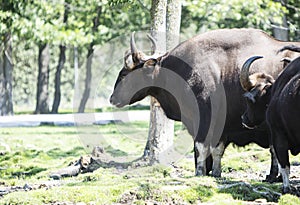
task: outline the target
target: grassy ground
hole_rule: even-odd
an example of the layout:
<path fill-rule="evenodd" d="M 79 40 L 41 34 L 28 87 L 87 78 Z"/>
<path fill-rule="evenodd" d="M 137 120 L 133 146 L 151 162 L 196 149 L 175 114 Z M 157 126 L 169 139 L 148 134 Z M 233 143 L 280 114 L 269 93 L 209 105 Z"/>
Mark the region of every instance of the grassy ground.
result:
<path fill-rule="evenodd" d="M 251 145 L 244 148 L 229 146 L 225 153 L 222 164 L 223 177 L 219 179 L 208 177 L 194 177 L 194 164 L 191 137 L 182 128 L 180 124 L 176 124 L 175 149 L 181 154 L 173 161 L 173 166 L 157 165 L 150 167 L 129 167 L 125 169 L 120 166 L 110 166 L 106 168 L 100 168 L 92 173 L 81 174 L 76 177 L 62 179 L 59 186 L 40 186 L 36 190 L 14 192 L 3 196 L 0 200 L 0 204 L 72 204 L 82 202 L 88 204 L 194 204 L 202 203 L 215 204 L 243 204 L 260 199 L 281 204 L 300 204 L 300 200 L 294 196 L 289 195 L 281 196 L 275 194 L 280 191 L 281 184 L 270 184 L 261 182 L 267 173 L 270 161 L 268 151 L 255 145 Z M 20 186 L 38 184 L 42 185 L 47 182 L 53 182 L 49 177 L 49 173 L 67 166 L 70 162 L 90 153 L 91 147 L 96 144 L 101 145 L 114 161 L 129 162 L 141 156 L 145 145 L 149 125 L 145 122 L 137 122 L 130 124 L 115 124 L 99 126 L 73 127 L 62 127 L 48 126 L 24 128 L 0 128 L 0 142 L 9 145 L 11 151 L 0 156 L 0 189 L 9 186 Z M 298 158 L 294 157 L 291 161 L 298 162 Z M 5 148 L 0 146 L 0 151 Z"/>

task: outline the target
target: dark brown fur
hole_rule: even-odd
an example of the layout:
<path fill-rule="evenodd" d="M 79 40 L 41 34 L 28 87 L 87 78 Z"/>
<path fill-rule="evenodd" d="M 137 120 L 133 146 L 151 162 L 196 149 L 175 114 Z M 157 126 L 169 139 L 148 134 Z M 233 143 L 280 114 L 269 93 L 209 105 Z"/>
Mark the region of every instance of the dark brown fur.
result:
<path fill-rule="evenodd" d="M 205 142 L 210 123 L 211 117 L 210 96 L 216 91 L 216 87 L 220 84 L 224 85 L 227 107 L 226 120 L 222 136 L 219 142 L 223 142 L 226 146 L 231 142 L 239 142 L 238 144 L 242 146 L 255 141 L 247 139 L 244 143 L 240 141 L 240 137 L 245 130 L 242 126 L 241 118 L 240 117 L 245 109 L 245 103 L 243 97 L 243 91 L 239 81 L 239 74 L 243 62 L 251 56 L 256 55 L 263 55 L 264 59 L 257 65 L 252 68 L 253 72 L 265 72 L 276 78 L 279 73 L 283 68 L 283 64 L 280 60 L 286 57 L 293 57 L 294 53 L 287 51 L 277 54 L 277 51 L 285 45 L 290 45 L 292 42 L 281 42 L 274 39 L 262 31 L 253 29 L 225 29 L 207 32 L 194 37 L 180 44 L 160 60 L 156 65 L 151 68 L 147 69 L 142 68 L 145 62 L 141 62 L 140 69 L 144 69 L 139 75 L 146 80 L 154 81 L 160 78 L 160 71 L 157 66 L 163 67 L 178 74 L 188 83 L 197 98 L 197 104 L 191 105 L 179 100 L 163 89 L 155 87 L 146 88 L 136 93 L 133 98 L 128 99 L 128 87 L 134 86 L 134 79 L 130 79 L 130 72 L 126 72 L 129 80 L 119 80 L 125 77 L 121 75 L 125 68 L 121 71 L 113 93 L 111 97 L 111 102 L 120 107 L 130 104 L 142 99 L 148 95 L 151 95 L 158 99 L 167 116 L 172 119 L 182 121 L 186 126 L 190 134 L 194 137 L 195 142 Z M 195 119 L 199 118 L 193 111 L 192 106 L 198 106 L 201 110 L 200 123 L 195 123 Z M 155 70 L 156 78 L 150 79 L 145 77 Z M 267 135 L 263 140 L 266 146 L 269 144 Z M 253 131 L 253 138 L 263 136 L 257 136 Z M 181 110 L 179 105 L 183 106 L 185 110 Z M 209 142 L 216 146 L 216 142 Z M 195 158 L 199 157 L 195 151 Z"/>

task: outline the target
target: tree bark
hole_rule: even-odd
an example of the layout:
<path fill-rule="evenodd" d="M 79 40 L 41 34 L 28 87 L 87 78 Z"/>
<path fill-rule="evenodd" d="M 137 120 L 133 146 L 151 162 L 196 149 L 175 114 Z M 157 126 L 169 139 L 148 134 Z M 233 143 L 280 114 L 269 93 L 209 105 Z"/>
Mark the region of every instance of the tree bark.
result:
<path fill-rule="evenodd" d="M 168 0 L 167 11 L 167 25 L 166 23 L 167 29 L 166 27 L 167 33 L 166 31 L 167 37 L 167 50 L 169 50 L 173 48 L 179 44 L 180 38 L 180 33 L 181 13 L 181 0 Z"/>
<path fill-rule="evenodd" d="M 94 49 L 93 48 L 93 43 L 91 43 L 89 48 L 88 51 L 86 67 L 86 74 L 85 83 L 85 87 L 79 107 L 78 111 L 79 113 L 83 113 L 85 109 L 85 107 L 89 97 L 91 88 L 92 70 L 92 62 Z"/>
<path fill-rule="evenodd" d="M 49 113 L 49 103 L 48 105 L 49 97 L 48 91 L 49 83 L 49 63 L 50 59 L 49 54 L 49 45 L 47 44 L 42 44 L 39 46 L 38 67 L 39 67 L 37 83 L 37 88 L 36 105 L 35 114 L 45 114 Z"/>
<path fill-rule="evenodd" d="M 286 15 L 284 15 L 282 21 L 282 25 L 276 24 L 275 25 L 273 28 L 273 34 L 276 39 L 283 41 L 288 41 L 289 39 L 289 31 L 287 21 Z M 277 2 L 281 2 L 281 3 L 283 6 L 287 4 L 287 0 L 282 0 Z"/>
<path fill-rule="evenodd" d="M 60 45 L 60 53 L 59 60 L 55 76 L 55 88 L 54 99 L 52 107 L 52 109 L 51 113 L 58 113 L 58 110 L 61 98 L 61 91 L 60 87 L 61 83 L 61 72 L 64 66 L 66 58 L 65 55 L 66 47 L 62 45 Z"/>
<path fill-rule="evenodd" d="M 60 104 L 61 96 L 61 91 L 60 87 L 61 83 L 61 72 L 64 66 L 66 59 L 65 53 L 66 49 L 66 46 L 62 45 L 60 45 L 59 48 L 60 50 L 59 59 L 56 71 L 55 78 L 55 90 L 51 113 L 58 113 L 58 109 Z M 66 26 L 67 23 L 69 10 L 67 4 L 65 4 L 64 9 L 64 17 L 63 22 Z M 66 3 L 68 3 L 67 1 Z"/>
<path fill-rule="evenodd" d="M 168 49 L 178 44 L 179 40 L 180 17 L 181 13 L 181 8 L 180 1 L 174 1 L 160 0 L 152 0 L 151 16 L 152 20 L 152 36 L 156 39 L 157 43 L 157 48 L 158 52 L 164 53 Z M 151 100 L 151 106 L 150 125 L 149 130 L 148 141 L 144 151 L 144 157 L 150 158 L 149 159 L 152 164 L 156 162 L 161 163 L 168 162 L 167 156 L 171 152 L 173 147 L 174 129 L 174 121 L 167 118 L 164 112 L 159 103 L 156 99 L 152 97 Z"/>
<path fill-rule="evenodd" d="M 167 122 L 167 118 L 164 113 L 159 103 L 155 98 L 151 97 L 150 106 L 150 118 L 149 127 L 148 140 L 144 152 L 144 157 L 148 159 L 152 163 L 159 162 L 160 155 L 163 150 L 162 144 L 164 144 L 161 138 L 165 137 L 166 141 L 168 137 L 168 131 L 166 128 L 167 126 L 163 124 Z M 165 37 L 166 29 L 166 12 L 167 0 L 152 0 L 151 15 L 151 34 L 157 42 L 157 48 L 158 52 L 166 52 L 166 41 Z M 163 136 L 163 135 L 167 135 L 167 136 Z"/>
<path fill-rule="evenodd" d="M 92 41 L 88 49 L 87 61 L 86 66 L 86 71 L 85 88 L 83 94 L 78 110 L 79 113 L 83 113 L 90 94 L 91 87 L 92 71 L 92 62 L 94 50 L 95 41 Z M 93 34 L 96 32 L 99 25 L 99 19 L 101 15 L 102 9 L 101 5 L 100 7 L 99 5 L 97 8 L 97 13 L 96 17 L 93 20 L 93 26 L 92 30 Z"/>
<path fill-rule="evenodd" d="M 6 115 L 13 115 L 13 111 L 12 90 L 12 81 L 13 63 L 11 58 L 12 54 L 11 35 L 9 32 L 5 34 L 4 39 L 4 47 L 0 61 L 0 114 L 1 116 Z"/>

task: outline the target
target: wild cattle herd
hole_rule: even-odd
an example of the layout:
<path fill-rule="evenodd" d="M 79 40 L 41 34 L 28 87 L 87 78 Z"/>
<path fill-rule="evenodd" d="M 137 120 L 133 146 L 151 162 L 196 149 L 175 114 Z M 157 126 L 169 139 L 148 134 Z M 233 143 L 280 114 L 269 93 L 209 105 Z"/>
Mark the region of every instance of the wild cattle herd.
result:
<path fill-rule="evenodd" d="M 245 78 L 241 80 L 241 84 L 244 85 L 246 91 L 245 96 L 247 103 L 247 109 L 242 118 L 244 124 L 248 126 L 255 126 L 265 122 L 267 123 L 267 129 L 270 133 L 270 145 L 274 150 L 278 160 L 280 167 L 283 180 L 283 192 L 290 192 L 289 178 L 290 164 L 288 151 L 290 150 L 293 155 L 299 154 L 300 150 L 300 131 L 299 127 L 300 119 L 300 57 L 293 60 L 283 59 L 289 62 L 289 63 L 275 81 L 269 74 L 261 73 L 255 73 L 249 76 L 249 68 L 252 62 L 262 57 L 252 57 L 246 61 L 242 69 L 242 73 L 245 73 Z M 296 52 L 300 52 L 300 47 L 290 46 L 284 46 L 279 52 L 286 50 L 290 50 Z"/>
<path fill-rule="evenodd" d="M 267 177 L 267 181 L 274 181 L 278 175 L 278 166 L 283 178 L 283 193 L 289 192 L 290 188 L 289 181 L 289 168 L 288 149 L 294 155 L 300 153 L 300 129 L 296 127 L 300 120 L 300 42 L 284 42 L 276 40 L 262 31 L 254 29 L 222 29 L 201 34 L 183 42 L 169 52 L 160 55 L 156 53 L 150 56 L 137 49 L 133 32 L 130 42 L 130 51 L 124 56 L 124 65 L 118 76 L 110 101 L 113 105 L 120 107 L 134 103 L 150 95 L 156 98 L 165 112 L 166 116 L 174 120 L 182 121 L 194 139 L 195 171 L 196 175 L 207 175 L 211 170 L 213 176 L 217 177 L 221 176 L 221 158 L 228 143 L 233 143 L 239 146 L 244 146 L 250 143 L 256 143 L 265 148 L 270 147 L 272 161 L 270 173 Z M 150 37 L 151 42 L 155 45 L 155 41 Z M 251 76 L 249 71 L 251 65 Z M 258 59 L 257 63 L 252 63 Z"/>

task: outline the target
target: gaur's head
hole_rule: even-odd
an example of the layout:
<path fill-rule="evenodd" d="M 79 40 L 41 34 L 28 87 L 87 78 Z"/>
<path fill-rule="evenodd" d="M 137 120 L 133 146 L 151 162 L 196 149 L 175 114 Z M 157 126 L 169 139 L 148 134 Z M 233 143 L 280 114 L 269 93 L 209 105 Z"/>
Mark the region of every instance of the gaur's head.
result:
<path fill-rule="evenodd" d="M 265 120 L 265 115 L 268 104 L 270 100 L 271 91 L 271 87 L 274 82 L 273 77 L 267 74 L 263 73 L 255 73 L 249 76 L 249 69 L 252 63 L 256 60 L 262 58 L 261 56 L 255 56 L 250 58 L 246 61 L 242 67 L 240 75 L 240 82 L 242 87 L 246 92 L 244 95 L 246 102 L 247 108 L 243 115 L 241 116 L 242 120 L 242 124 L 246 127 L 250 129 L 254 128 Z"/>
<path fill-rule="evenodd" d="M 124 63 L 123 67 L 119 73 L 118 77 L 115 83 L 114 90 L 110 98 L 110 103 L 118 107 L 122 107 L 126 105 L 134 103 L 141 100 L 149 95 L 149 85 L 155 74 L 155 71 L 161 58 L 158 53 L 154 53 L 153 55 L 149 56 L 142 52 L 137 49 L 134 38 L 134 31 L 131 36 L 130 43 L 130 49 L 125 52 L 124 59 Z M 149 35 L 147 35 L 153 45 L 153 50 L 156 51 L 156 43 L 154 39 Z"/>

